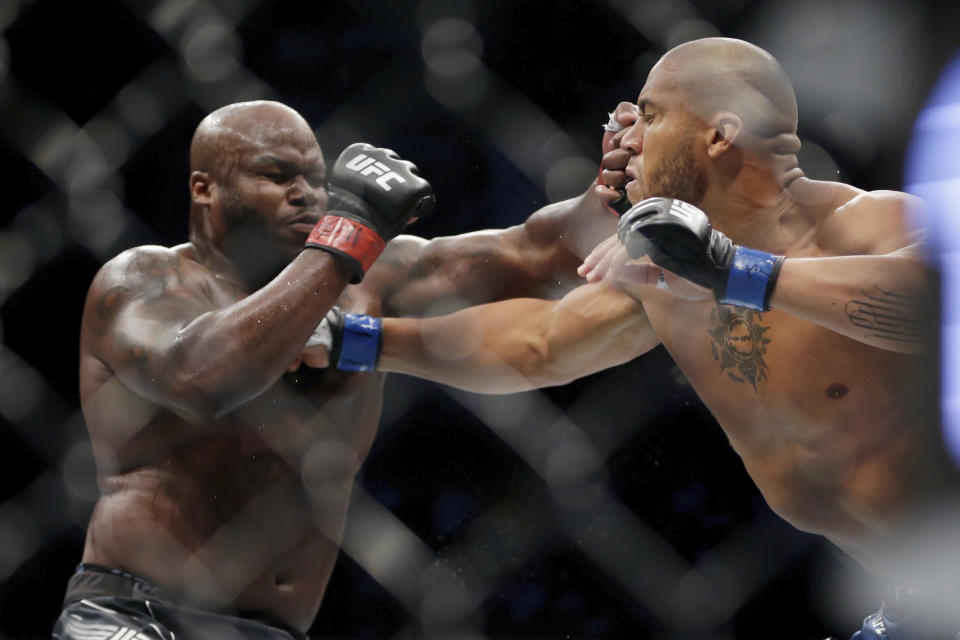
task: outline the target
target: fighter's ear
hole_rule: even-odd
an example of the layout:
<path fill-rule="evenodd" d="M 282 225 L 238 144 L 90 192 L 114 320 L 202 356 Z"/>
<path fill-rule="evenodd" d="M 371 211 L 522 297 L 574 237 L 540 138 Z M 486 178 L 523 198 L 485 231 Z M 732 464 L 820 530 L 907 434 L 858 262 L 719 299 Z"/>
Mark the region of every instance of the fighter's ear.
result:
<path fill-rule="evenodd" d="M 200 171 L 193 171 L 190 176 L 189 183 L 190 192 L 192 201 L 202 205 L 208 205 L 212 202 L 213 196 L 213 189 L 214 183 L 211 176 L 208 172 Z"/>
<path fill-rule="evenodd" d="M 716 114 L 712 119 L 710 133 L 710 139 L 708 142 L 708 153 L 710 157 L 717 158 L 730 149 L 735 143 L 743 128 L 743 124 L 741 118 L 736 114 L 731 112 L 723 111 Z"/>

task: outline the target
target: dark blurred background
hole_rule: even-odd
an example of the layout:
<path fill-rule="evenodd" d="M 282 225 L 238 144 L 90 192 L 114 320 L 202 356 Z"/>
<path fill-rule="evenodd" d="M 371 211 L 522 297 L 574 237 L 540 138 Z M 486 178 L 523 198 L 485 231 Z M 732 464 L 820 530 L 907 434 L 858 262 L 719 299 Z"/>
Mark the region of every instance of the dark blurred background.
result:
<path fill-rule="evenodd" d="M 681 0 L 440 1 L 92 0 L 0 0 L 0 150 L 4 204 L 0 213 L 0 638 L 45 638 L 59 611 L 66 580 L 77 562 L 96 488 L 77 391 L 77 345 L 82 303 L 90 280 L 103 262 L 130 245 L 180 243 L 186 240 L 188 147 L 193 128 L 208 111 L 232 101 L 267 97 L 291 104 L 313 125 L 330 162 L 346 144 L 360 140 L 391 148 L 417 163 L 438 192 L 438 211 L 411 229 L 426 237 L 518 224 L 539 206 L 583 192 L 596 173 L 601 125 L 619 100 L 635 100 L 649 68 L 667 48 L 709 34 L 746 38 L 777 55 L 794 81 L 800 107 L 801 165 L 813 178 L 840 179 L 865 189 L 902 189 L 904 159 L 914 121 L 942 67 L 960 44 L 960 6 L 957 2 Z M 421 638 L 455 629 L 462 638 L 847 638 L 879 601 L 863 570 L 818 538 L 797 532 L 769 511 L 718 427 L 662 349 L 633 362 L 560 388 L 490 399 L 395 375 L 388 383 L 382 430 L 362 474 L 344 549 L 312 632 L 319 638 Z"/>

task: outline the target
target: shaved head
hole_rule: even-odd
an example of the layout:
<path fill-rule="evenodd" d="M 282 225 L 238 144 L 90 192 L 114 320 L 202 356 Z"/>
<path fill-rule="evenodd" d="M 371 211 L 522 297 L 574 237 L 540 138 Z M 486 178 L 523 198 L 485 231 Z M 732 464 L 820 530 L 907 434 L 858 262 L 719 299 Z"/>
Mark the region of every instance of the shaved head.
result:
<path fill-rule="evenodd" d="M 325 167 L 323 155 L 313 130 L 302 116 L 290 107 L 275 101 L 253 101 L 227 105 L 209 113 L 196 128 L 190 147 L 190 210 L 191 242 L 198 246 L 213 247 L 230 255 L 236 265 L 245 265 L 247 281 L 258 283 L 277 274 L 302 248 L 305 235 L 296 221 L 299 216 L 315 220 L 326 208 Z"/>
<path fill-rule="evenodd" d="M 198 126 L 191 142 L 190 153 L 191 171 L 204 171 L 222 179 L 226 164 L 235 161 L 238 152 L 244 150 L 261 150 L 306 136 L 316 141 L 312 129 L 298 112 L 282 103 L 271 101 L 252 101 L 232 104 L 219 108 L 205 117 Z"/>
<path fill-rule="evenodd" d="M 726 111 L 734 113 L 741 118 L 746 134 L 765 149 L 774 153 L 796 153 L 800 146 L 797 130 L 798 112 L 795 94 L 789 78 L 779 63 L 766 51 L 745 41 L 727 38 L 704 38 L 679 45 L 665 54 L 650 73 L 667 74 L 666 82 L 682 96 L 686 104 L 700 119 L 707 120 L 718 112 Z"/>

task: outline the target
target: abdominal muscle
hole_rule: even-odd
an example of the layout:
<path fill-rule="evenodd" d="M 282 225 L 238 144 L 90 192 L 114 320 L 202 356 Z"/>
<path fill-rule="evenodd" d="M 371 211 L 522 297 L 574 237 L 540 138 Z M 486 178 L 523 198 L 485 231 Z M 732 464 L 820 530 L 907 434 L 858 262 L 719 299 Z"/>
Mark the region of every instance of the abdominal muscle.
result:
<path fill-rule="evenodd" d="M 770 507 L 797 528 L 826 536 L 864 563 L 891 530 L 915 496 L 907 479 L 915 477 L 916 428 L 902 397 L 905 356 L 873 348 L 813 324 L 775 311 L 749 317 L 757 350 L 753 370 L 738 365 L 733 354 L 725 359 L 723 349 L 743 349 L 746 343 L 737 333 L 719 334 L 724 316 L 715 302 L 678 302 L 655 291 L 644 304 L 654 328 L 694 389 L 718 421 Z"/>
<path fill-rule="evenodd" d="M 258 441 L 234 430 L 174 452 L 151 464 L 101 479 L 102 495 L 95 508 L 88 531 L 83 561 L 126 570 L 160 587 L 173 598 L 196 607 L 235 613 L 272 613 L 294 628 L 306 630 L 315 616 L 335 562 L 347 512 L 352 483 L 359 466 L 354 456 L 323 478 L 323 493 L 316 497 L 306 490 L 300 471 L 275 455 L 266 445 L 250 446 Z"/>

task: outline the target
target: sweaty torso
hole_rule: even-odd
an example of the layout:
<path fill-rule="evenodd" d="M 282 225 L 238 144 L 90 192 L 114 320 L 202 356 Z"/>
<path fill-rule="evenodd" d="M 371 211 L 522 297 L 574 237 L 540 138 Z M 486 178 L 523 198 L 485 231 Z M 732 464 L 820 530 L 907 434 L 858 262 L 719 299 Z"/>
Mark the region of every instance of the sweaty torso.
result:
<path fill-rule="evenodd" d="M 191 422 L 132 393 L 83 343 L 81 347 L 81 392 L 84 411 L 97 460 L 102 495 L 91 518 L 83 560 L 131 571 L 199 606 L 245 613 L 270 612 L 294 628 L 307 629 L 315 616 L 337 555 L 354 478 L 373 441 L 381 409 L 382 374 L 354 374 L 301 367 L 285 374 L 272 388 L 223 417 L 204 423 Z M 187 274 L 222 308 L 237 300 L 242 294 L 199 267 Z M 339 302 L 345 310 L 378 314 L 378 304 L 356 291 Z"/>
<path fill-rule="evenodd" d="M 897 401 L 903 382 L 904 356 L 870 347 L 831 331 L 776 311 L 763 313 L 714 303 L 672 302 L 646 305 L 652 325 L 696 392 L 715 416 L 770 506 L 798 528 L 827 535 L 839 543 L 846 544 L 891 519 L 907 497 L 900 470 L 909 462 L 911 420 Z"/>
<path fill-rule="evenodd" d="M 910 501 L 912 489 L 903 480 L 911 476 L 917 436 L 916 422 L 903 399 L 905 377 L 912 365 L 911 357 L 875 348 L 781 311 L 759 312 L 709 301 L 688 301 L 661 290 L 649 290 L 642 300 L 652 326 L 690 383 L 723 428 L 770 507 L 796 527 L 825 535 L 860 560 L 869 563 L 871 549 Z M 787 257 L 817 257 L 839 254 L 822 248 L 814 232 L 785 250 Z"/>

